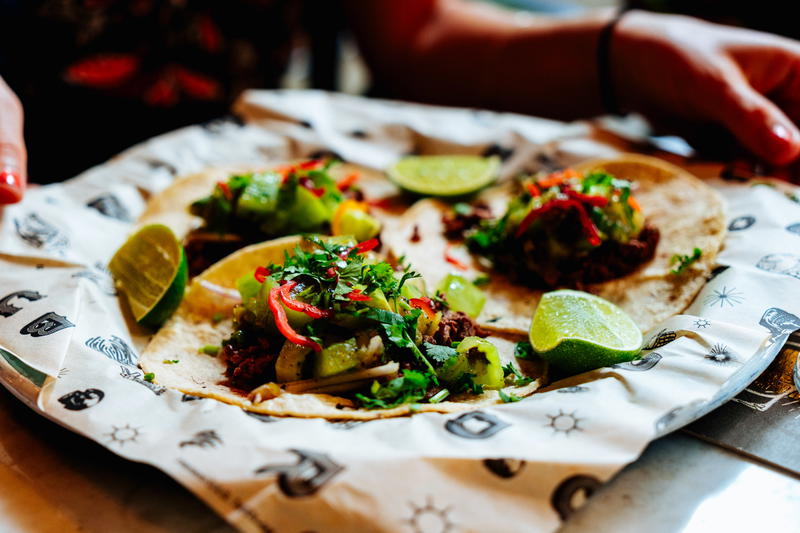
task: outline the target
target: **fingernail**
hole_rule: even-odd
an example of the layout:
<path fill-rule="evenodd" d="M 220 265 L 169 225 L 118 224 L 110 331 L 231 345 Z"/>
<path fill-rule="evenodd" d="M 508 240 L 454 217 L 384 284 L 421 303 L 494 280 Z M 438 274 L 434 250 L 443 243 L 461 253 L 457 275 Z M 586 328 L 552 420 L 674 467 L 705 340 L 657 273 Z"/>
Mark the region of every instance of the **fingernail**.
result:
<path fill-rule="evenodd" d="M 0 173 L 0 204 L 9 204 L 19 202 L 23 197 L 20 176 L 15 172 L 8 170 L 2 170 Z"/>
<path fill-rule="evenodd" d="M 788 144 L 793 142 L 792 134 L 787 127 L 780 123 L 777 123 L 772 126 L 772 132 L 774 136 L 782 140 Z"/>

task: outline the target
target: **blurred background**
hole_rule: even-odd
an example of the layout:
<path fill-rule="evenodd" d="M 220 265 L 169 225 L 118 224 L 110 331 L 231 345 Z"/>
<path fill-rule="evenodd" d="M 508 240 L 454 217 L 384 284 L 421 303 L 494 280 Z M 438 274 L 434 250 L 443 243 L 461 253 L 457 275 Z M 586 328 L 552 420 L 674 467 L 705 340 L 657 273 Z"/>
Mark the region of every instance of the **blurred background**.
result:
<path fill-rule="evenodd" d="M 24 108 L 31 181 L 44 183 L 66 179 L 149 137 L 189 124 L 212 120 L 226 114 L 233 100 L 246 88 L 312 88 L 378 97 L 391 95 L 370 83 L 369 73 L 348 30 L 342 0 L 245 0 L 225 3 L 208 0 L 0 0 L 0 17 L 5 35 L 0 41 L 0 74 L 20 98 Z M 792 3 L 762 0 L 754 10 L 752 2 L 701 0 L 466 0 L 494 4 L 519 13 L 569 18 L 594 9 L 627 7 L 688 14 L 716 21 L 794 36 L 798 33 L 787 11 Z"/>

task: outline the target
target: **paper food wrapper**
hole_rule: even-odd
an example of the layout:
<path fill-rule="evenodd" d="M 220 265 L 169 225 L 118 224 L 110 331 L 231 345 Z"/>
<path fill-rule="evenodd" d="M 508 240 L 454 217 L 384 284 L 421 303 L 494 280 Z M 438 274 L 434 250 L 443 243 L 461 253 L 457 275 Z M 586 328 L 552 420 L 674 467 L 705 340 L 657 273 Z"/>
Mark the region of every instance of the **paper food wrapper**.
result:
<path fill-rule="evenodd" d="M 262 91 L 246 93 L 235 109 L 241 120 L 222 120 L 173 132 L 135 147 L 112 160 L 63 183 L 31 189 L 21 204 L 5 207 L 0 232 L 0 381 L 38 412 L 132 460 L 146 462 L 170 474 L 242 531 L 551 531 L 606 479 L 637 458 L 649 441 L 704 414 L 742 389 L 768 364 L 791 331 L 800 327 L 800 204 L 792 200 L 793 190 L 751 182 L 711 182 L 728 202 L 729 234 L 714 274 L 685 313 L 669 319 L 647 334 L 642 359 L 584 374 L 518 402 L 454 414 L 426 414 L 360 423 L 258 416 L 210 399 L 196 398 L 146 382 L 136 359 L 148 339 L 148 331 L 131 328 L 106 267 L 113 252 L 124 242 L 149 195 L 166 187 L 175 177 L 219 165 L 260 164 L 331 153 L 351 162 L 381 170 L 408 153 L 495 153 L 504 157 L 503 175 L 561 165 L 626 149 L 599 141 L 588 123 L 566 124 L 515 115 L 387 102 L 311 91 Z M 719 173 L 719 165 L 701 168 L 706 175 Z"/>

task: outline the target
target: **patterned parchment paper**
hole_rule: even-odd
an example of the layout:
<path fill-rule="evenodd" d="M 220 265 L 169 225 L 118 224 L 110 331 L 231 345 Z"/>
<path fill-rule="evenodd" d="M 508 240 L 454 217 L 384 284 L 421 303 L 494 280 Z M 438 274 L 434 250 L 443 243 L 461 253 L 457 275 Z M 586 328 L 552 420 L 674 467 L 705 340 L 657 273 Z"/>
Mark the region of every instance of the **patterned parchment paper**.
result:
<path fill-rule="evenodd" d="M 215 165 L 259 164 L 332 152 L 351 162 L 381 170 L 407 153 L 495 153 L 504 157 L 504 176 L 611 154 L 621 147 L 602 141 L 587 124 L 565 124 L 516 115 L 412 105 L 306 91 L 261 91 L 246 93 L 235 109 L 241 120 L 222 120 L 173 132 L 134 147 L 113 160 L 62 183 L 29 190 L 24 203 L 7 207 L 0 223 L 0 381 L 34 410 L 132 460 L 149 463 L 167 472 L 242 531 L 397 531 L 422 532 L 553 531 L 584 497 L 639 455 L 649 441 L 694 419 L 735 394 L 766 366 L 791 330 L 800 328 L 800 205 L 791 199 L 795 192 L 753 182 L 711 181 L 728 202 L 729 234 L 716 271 L 685 314 L 668 319 L 646 335 L 647 348 L 641 360 L 581 375 L 522 401 L 460 414 L 421 414 L 408 418 L 344 423 L 250 415 L 233 406 L 189 396 L 146 382 L 135 363 L 149 333 L 130 326 L 104 265 L 131 230 L 149 194 L 166 187 L 174 177 Z M 694 169 L 707 176 L 718 175 L 719 165 Z"/>

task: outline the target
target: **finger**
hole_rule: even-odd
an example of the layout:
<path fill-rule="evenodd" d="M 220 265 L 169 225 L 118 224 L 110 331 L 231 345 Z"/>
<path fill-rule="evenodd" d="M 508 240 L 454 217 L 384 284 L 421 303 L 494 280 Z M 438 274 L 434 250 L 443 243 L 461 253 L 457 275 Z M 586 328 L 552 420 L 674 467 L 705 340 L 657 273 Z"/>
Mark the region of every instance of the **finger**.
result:
<path fill-rule="evenodd" d="M 790 119 L 772 102 L 753 88 L 742 74 L 730 74 L 725 80 L 726 84 L 718 100 L 717 120 L 729 129 L 741 144 L 765 161 L 778 165 L 789 163 L 800 155 L 800 131 Z"/>
<path fill-rule="evenodd" d="M 26 167 L 27 157 L 23 137 L 23 116 L 21 104 L 2 79 L 0 77 L 0 204 L 5 204 L 18 202 L 22 199 L 27 180 Z"/>

